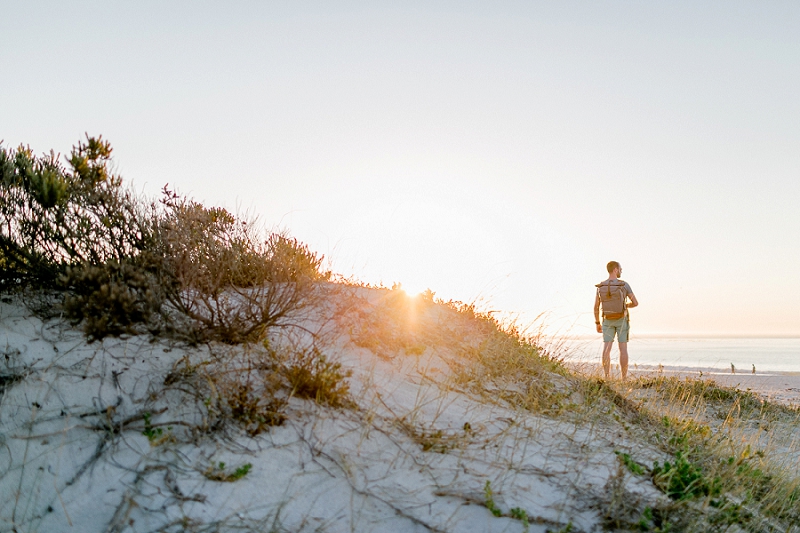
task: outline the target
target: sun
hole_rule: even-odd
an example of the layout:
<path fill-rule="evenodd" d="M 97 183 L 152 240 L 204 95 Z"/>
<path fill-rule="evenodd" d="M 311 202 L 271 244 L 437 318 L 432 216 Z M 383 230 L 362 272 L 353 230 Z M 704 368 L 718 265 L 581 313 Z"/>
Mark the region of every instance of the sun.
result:
<path fill-rule="evenodd" d="M 413 298 L 417 298 L 423 293 L 429 290 L 429 288 L 419 283 L 400 283 L 400 288 L 408 297 Z"/>

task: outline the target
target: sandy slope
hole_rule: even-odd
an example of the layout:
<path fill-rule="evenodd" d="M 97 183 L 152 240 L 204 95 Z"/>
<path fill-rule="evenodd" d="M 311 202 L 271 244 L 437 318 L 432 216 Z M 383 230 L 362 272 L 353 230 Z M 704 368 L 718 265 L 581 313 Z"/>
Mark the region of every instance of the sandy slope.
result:
<path fill-rule="evenodd" d="M 286 421 L 252 438 L 235 423 L 200 432 L 208 412 L 177 384 L 165 385 L 165 379 L 180 361 L 200 362 L 223 353 L 228 362 L 247 355 L 244 347 L 186 347 L 139 336 L 87 344 L 80 333 L 60 320 L 41 321 L 18 304 L 0 303 L 0 477 L 0 531 L 409 531 L 559 531 L 571 524 L 572 531 L 599 531 L 607 514 L 626 512 L 618 499 L 655 502 L 665 498 L 648 479 L 625 474 L 613 452 L 634 450 L 644 460 L 664 459 L 664 455 L 618 425 L 590 421 L 575 423 L 522 412 L 454 388 L 448 379 L 451 353 L 445 348 L 429 348 L 420 355 L 377 354 L 353 343 L 349 330 L 324 320 L 326 309 L 309 318 L 308 329 L 326 332 L 323 352 L 353 372 L 350 382 L 356 407 L 335 409 L 297 398 L 289 399 Z M 234 482 L 213 481 L 203 474 L 224 462 L 226 472 L 251 463 L 249 474 Z M 363 316 L 384 292 L 361 289 L 357 297 Z M 495 517 L 486 506 L 486 482 L 503 516 Z M 163 430 L 152 442 L 145 435 L 145 412 L 150 414 L 150 427 Z M 418 320 L 447 320 L 446 311 L 432 311 Z M 510 516 L 512 507 L 524 510 L 530 525 Z"/>

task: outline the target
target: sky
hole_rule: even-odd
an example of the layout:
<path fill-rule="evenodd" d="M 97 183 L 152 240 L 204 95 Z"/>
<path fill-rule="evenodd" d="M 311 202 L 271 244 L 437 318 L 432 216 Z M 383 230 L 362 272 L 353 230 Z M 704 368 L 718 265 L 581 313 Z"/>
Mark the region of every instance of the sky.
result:
<path fill-rule="evenodd" d="M 605 263 L 617 259 L 641 306 L 630 312 L 634 334 L 800 336 L 800 4 L 793 2 L 534 2 L 147 2 L 0 2 L 0 52 L 3 74 L 0 86 L 0 137 L 6 146 L 29 145 L 36 152 L 66 152 L 86 134 L 102 136 L 113 144 L 115 170 L 143 195 L 156 196 L 165 184 L 204 203 L 257 216 L 268 228 L 285 229 L 322 255 L 335 272 L 373 284 L 401 283 L 409 293 L 429 288 L 440 298 L 471 302 L 528 324 L 545 323 L 552 333 L 581 335 L 593 333 L 594 285 L 606 278 Z"/>

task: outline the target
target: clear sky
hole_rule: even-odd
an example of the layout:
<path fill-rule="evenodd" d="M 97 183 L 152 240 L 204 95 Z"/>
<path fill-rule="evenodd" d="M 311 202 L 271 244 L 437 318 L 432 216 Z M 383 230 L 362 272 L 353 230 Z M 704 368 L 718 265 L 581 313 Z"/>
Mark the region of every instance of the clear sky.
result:
<path fill-rule="evenodd" d="M 334 270 L 370 282 L 401 283 L 410 290 L 430 288 L 439 296 L 467 301 L 482 298 L 488 308 L 519 314 L 524 322 L 545 311 L 552 327 L 578 334 L 592 332 L 593 285 L 606 277 L 605 262 L 618 259 L 641 304 L 633 313 L 634 332 L 771 335 L 800 334 L 800 2 L 499 2 L 0 2 L 0 137 L 7 145 L 30 144 L 35 151 L 67 151 L 86 132 L 111 140 L 118 172 L 138 189 L 155 196 L 165 183 L 206 203 L 257 213 L 265 224 L 285 228 L 329 259 Z"/>

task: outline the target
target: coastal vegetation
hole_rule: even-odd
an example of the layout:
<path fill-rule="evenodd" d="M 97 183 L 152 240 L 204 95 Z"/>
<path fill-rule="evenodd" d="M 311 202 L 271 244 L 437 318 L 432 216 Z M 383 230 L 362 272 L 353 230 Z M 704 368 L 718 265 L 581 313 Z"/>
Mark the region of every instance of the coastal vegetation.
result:
<path fill-rule="evenodd" d="M 768 402 L 754 393 L 720 386 L 710 380 L 645 376 L 625 382 L 609 382 L 571 364 L 561 344 L 543 334 L 500 321 L 473 305 L 437 299 L 432 291 L 411 298 L 400 288 L 370 287 L 338 278 L 323 268 L 323 258 L 284 232 L 264 231 L 255 220 L 244 219 L 221 208 L 204 206 L 165 187 L 159 200 L 141 199 L 110 171 L 111 145 L 101 138 L 87 137 L 62 161 L 53 153 L 38 157 L 28 148 L 0 148 L 0 284 L 4 305 L 22 304 L 53 338 L 48 356 L 26 356 L 45 333 L 27 343 L 6 340 L 0 383 L 0 420 L 15 420 L 8 437 L 9 472 L 3 486 L 15 494 L 0 510 L 4 525 L 15 531 L 34 531 L 45 525 L 63 491 L 80 480 L 99 460 L 136 436 L 147 440 L 138 453 L 152 461 L 128 479 L 125 495 L 108 519 L 108 531 L 135 530 L 133 516 L 159 530 L 233 530 L 242 525 L 231 517 L 203 524 L 187 502 L 202 503 L 201 497 L 184 494 L 173 479 L 180 473 L 234 487 L 259 479 L 258 450 L 280 451 L 279 429 L 294 423 L 304 456 L 302 470 L 317 462 L 354 495 L 391 509 L 393 518 L 430 530 L 450 530 L 449 522 L 415 512 L 424 505 L 402 506 L 410 472 L 377 491 L 367 478 L 380 476 L 378 465 L 410 462 L 429 477 L 415 481 L 433 501 L 480 507 L 491 520 L 504 520 L 523 531 L 800 531 L 800 477 L 796 475 L 798 408 Z M 55 479 L 53 497 L 37 500 L 26 487 L 45 486 L 38 467 L 69 444 L 49 444 L 65 430 L 55 423 L 68 415 L 82 422 L 70 428 L 96 444 L 67 480 Z M 69 393 L 38 392 L 36 383 L 67 387 L 76 380 L 99 379 L 98 394 L 84 405 L 71 400 L 55 409 L 52 397 Z M 283 493 L 255 524 L 275 530 L 316 530 L 309 515 L 294 523 L 282 513 L 291 500 Z M 159 522 L 142 511 L 157 497 L 144 489 L 153 472 L 161 473 L 169 503 L 181 511 Z M 575 514 L 525 500 L 521 487 L 557 487 Z M 362 469 L 354 457 L 366 452 L 372 434 L 384 439 L 375 455 L 395 446 L 397 455 Z M 443 482 L 436 469 L 454 469 L 447 459 L 462 461 L 454 471 L 480 470 L 481 483 Z M 63 321 L 80 330 L 86 342 L 80 348 Z M 330 516 L 317 530 L 338 530 Z M 43 454 L 28 452 L 32 441 L 42 442 Z M 591 470 L 602 483 L 586 481 L 582 469 Z M 326 425 L 346 428 L 338 434 L 319 430 Z M 134 344 L 142 353 L 159 354 L 146 357 L 128 354 Z M 212 454 L 233 456 L 225 462 Z M 237 451 L 254 457 L 240 460 Z"/>

